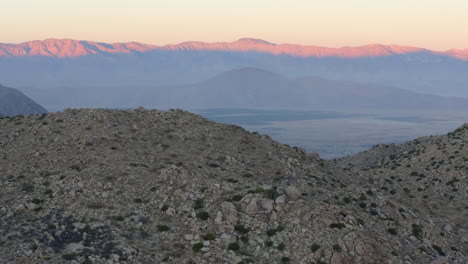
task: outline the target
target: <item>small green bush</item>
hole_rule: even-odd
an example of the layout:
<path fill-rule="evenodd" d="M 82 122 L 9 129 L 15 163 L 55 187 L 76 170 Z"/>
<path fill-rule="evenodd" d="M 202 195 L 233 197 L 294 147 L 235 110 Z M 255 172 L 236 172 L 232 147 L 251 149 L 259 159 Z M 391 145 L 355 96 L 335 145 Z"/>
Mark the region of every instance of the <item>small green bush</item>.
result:
<path fill-rule="evenodd" d="M 276 233 L 283 231 L 285 228 L 282 226 L 278 226 L 277 228 L 269 229 L 266 231 L 267 236 L 271 237 L 272 236 L 276 235 Z"/>
<path fill-rule="evenodd" d="M 100 209 L 104 207 L 104 205 L 98 202 L 90 202 L 86 204 L 87 208 L 92 209 Z"/>
<path fill-rule="evenodd" d="M 237 202 L 242 200 L 243 196 L 241 195 L 235 195 L 232 197 L 232 201 L 236 201 Z"/>
<path fill-rule="evenodd" d="M 447 256 L 446 255 L 442 248 L 439 246 L 435 244 L 432 246 L 439 254 L 439 255 L 443 256 Z"/>
<path fill-rule="evenodd" d="M 209 217 L 209 213 L 204 211 L 202 212 L 197 213 L 197 217 L 202 220 L 207 220 Z"/>
<path fill-rule="evenodd" d="M 277 231 L 276 229 L 268 229 L 266 232 L 267 236 L 271 237 L 275 235 L 276 235 Z"/>
<path fill-rule="evenodd" d="M 207 234 L 203 236 L 203 239 L 207 241 L 210 241 L 215 240 L 215 236 L 211 234 Z"/>
<path fill-rule="evenodd" d="M 200 252 L 200 251 L 203 247 L 203 243 L 199 242 L 200 243 L 197 243 L 192 246 L 192 250 L 195 252 Z"/>
<path fill-rule="evenodd" d="M 235 243 L 231 243 L 228 245 L 228 249 L 230 250 L 237 251 L 240 249 L 240 245 L 239 244 L 234 242 Z"/>
<path fill-rule="evenodd" d="M 332 247 L 335 251 L 340 252 L 342 251 L 342 249 L 338 244 L 334 244 Z"/>
<path fill-rule="evenodd" d="M 277 248 L 278 250 L 283 251 L 285 248 L 286 247 L 284 243 L 280 243 Z"/>
<path fill-rule="evenodd" d="M 421 239 L 422 237 L 423 230 L 423 226 L 422 225 L 412 224 L 412 233 L 416 238 Z"/>
<path fill-rule="evenodd" d="M 315 243 L 313 245 L 312 243 L 311 250 L 314 254 L 319 248 L 320 250 L 320 245 L 319 245 Z"/>
<path fill-rule="evenodd" d="M 62 258 L 65 260 L 73 260 L 75 259 L 77 255 L 74 253 L 69 253 L 62 255 Z"/>
<path fill-rule="evenodd" d="M 333 223 L 328 227 L 333 228 L 337 228 L 341 230 L 343 228 L 345 228 L 345 224 L 343 223 Z"/>
<path fill-rule="evenodd" d="M 393 235 L 397 235 L 397 232 L 395 228 L 390 228 L 386 230 L 389 232 L 388 233 L 392 234 Z"/>
<path fill-rule="evenodd" d="M 203 199 L 197 199 L 194 203 L 194 208 L 195 210 L 200 209 L 204 207 L 204 203 Z"/>
<path fill-rule="evenodd" d="M 250 229 L 246 228 L 244 225 L 240 224 L 236 225 L 235 226 L 235 231 L 241 234 L 246 234 L 250 232 Z"/>
<path fill-rule="evenodd" d="M 170 230 L 170 228 L 166 225 L 157 225 L 157 228 L 159 232 L 165 232 Z"/>
<path fill-rule="evenodd" d="M 33 192 L 35 188 L 34 187 L 32 184 L 25 184 L 22 186 L 22 190 L 26 192 Z"/>
<path fill-rule="evenodd" d="M 72 170 L 78 171 L 78 172 L 82 170 L 82 168 L 78 165 L 74 164 L 76 165 L 71 165 L 69 168 Z"/>

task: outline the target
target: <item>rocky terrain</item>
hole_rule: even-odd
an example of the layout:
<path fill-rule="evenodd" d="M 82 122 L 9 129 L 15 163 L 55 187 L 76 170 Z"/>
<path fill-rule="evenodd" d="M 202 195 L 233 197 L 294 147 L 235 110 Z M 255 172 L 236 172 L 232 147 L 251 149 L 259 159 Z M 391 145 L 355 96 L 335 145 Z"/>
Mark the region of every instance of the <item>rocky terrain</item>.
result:
<path fill-rule="evenodd" d="M 249 132 L 237 126 L 215 123 L 200 116 L 179 110 L 163 111 L 139 109 L 134 110 L 70 109 L 58 113 L 6 118 L 0 120 L 0 263 L 317 263 L 464 263 L 468 262 L 467 191 L 468 125 L 463 126 L 446 136 L 424 138 L 399 146 L 378 146 L 366 153 L 336 161 L 323 161 L 318 155 L 277 143 L 267 136 Z"/>
<path fill-rule="evenodd" d="M 18 90 L 0 85 L 0 116 L 6 116 L 27 115 L 36 114 L 47 113 L 47 110 L 19 91 Z"/>

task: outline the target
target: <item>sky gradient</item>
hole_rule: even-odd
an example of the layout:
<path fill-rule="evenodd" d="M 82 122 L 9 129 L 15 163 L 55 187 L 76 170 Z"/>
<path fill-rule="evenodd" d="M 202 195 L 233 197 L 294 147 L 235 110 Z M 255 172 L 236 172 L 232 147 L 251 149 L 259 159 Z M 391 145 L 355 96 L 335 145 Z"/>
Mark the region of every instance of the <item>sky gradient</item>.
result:
<path fill-rule="evenodd" d="M 13 43 L 50 38 L 67 38 L 108 42 L 123 42 L 134 41 L 158 45 L 194 40 L 210 42 L 223 41 L 231 41 L 244 37 L 260 38 L 276 43 L 288 43 L 334 47 L 363 45 L 372 43 L 405 45 L 421 47 L 437 50 L 446 50 L 450 48 L 468 49 L 468 0 L 394 0 L 390 1 L 376 0 L 226 0 L 53 0 L 16 0 L 3 2 L 0 11 L 0 43 Z"/>

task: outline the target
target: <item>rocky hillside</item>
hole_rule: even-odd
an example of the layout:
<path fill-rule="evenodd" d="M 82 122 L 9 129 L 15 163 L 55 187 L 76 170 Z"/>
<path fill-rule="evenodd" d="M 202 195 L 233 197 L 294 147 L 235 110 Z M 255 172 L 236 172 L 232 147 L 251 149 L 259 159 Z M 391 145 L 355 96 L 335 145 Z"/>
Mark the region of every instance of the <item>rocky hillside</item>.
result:
<path fill-rule="evenodd" d="M 405 206 L 414 208 L 417 216 L 422 219 L 427 218 L 432 227 L 441 230 L 441 236 L 451 236 L 454 240 L 450 243 L 463 245 L 465 253 L 468 247 L 468 167 L 468 123 L 446 135 L 422 137 L 401 145 L 379 145 L 366 152 L 334 161 L 345 169 L 360 170 L 367 175 L 372 183 L 380 185 L 379 195 L 389 197 L 393 196 L 401 201 Z M 366 184 L 364 179 L 360 178 L 361 184 Z"/>
<path fill-rule="evenodd" d="M 322 160 L 316 155 L 275 142 L 267 136 L 249 132 L 237 126 L 215 123 L 193 114 L 179 110 L 163 111 L 139 109 L 126 111 L 92 109 L 68 110 L 58 113 L 0 119 L 0 262 L 5 263 L 401 263 L 467 263 L 466 214 L 466 157 L 467 130 L 465 126 L 440 141 L 420 143 L 414 153 L 405 156 L 419 175 L 406 174 L 403 164 L 394 170 L 384 162 L 379 168 L 367 169 L 344 167 Z M 453 158 L 435 159 L 438 163 L 425 170 L 425 154 L 420 146 L 445 148 Z M 412 200 L 439 204 L 428 213 Z M 434 190 L 424 199 L 424 192 L 411 188 L 418 183 Z M 434 196 L 438 188 L 452 187 L 449 197 Z M 447 209 L 452 202 L 457 210 Z M 444 182 L 449 176 L 452 183 Z M 449 211 L 456 216 L 444 215 Z"/>
<path fill-rule="evenodd" d="M 27 115 L 36 114 L 47 113 L 47 110 L 19 91 L 18 90 L 0 85 L 0 116 L 6 116 Z"/>

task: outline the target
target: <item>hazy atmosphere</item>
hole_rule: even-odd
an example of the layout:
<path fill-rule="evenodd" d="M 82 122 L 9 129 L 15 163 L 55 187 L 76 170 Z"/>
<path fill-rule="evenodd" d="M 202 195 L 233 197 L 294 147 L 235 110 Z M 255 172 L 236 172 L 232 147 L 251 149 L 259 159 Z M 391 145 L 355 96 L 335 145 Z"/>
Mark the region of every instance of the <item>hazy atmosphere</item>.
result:
<path fill-rule="evenodd" d="M 13 0 L 0 4 L 0 264 L 71 264 L 253 264 L 468 264 L 468 0 L 327 0 L 199 0 Z"/>

